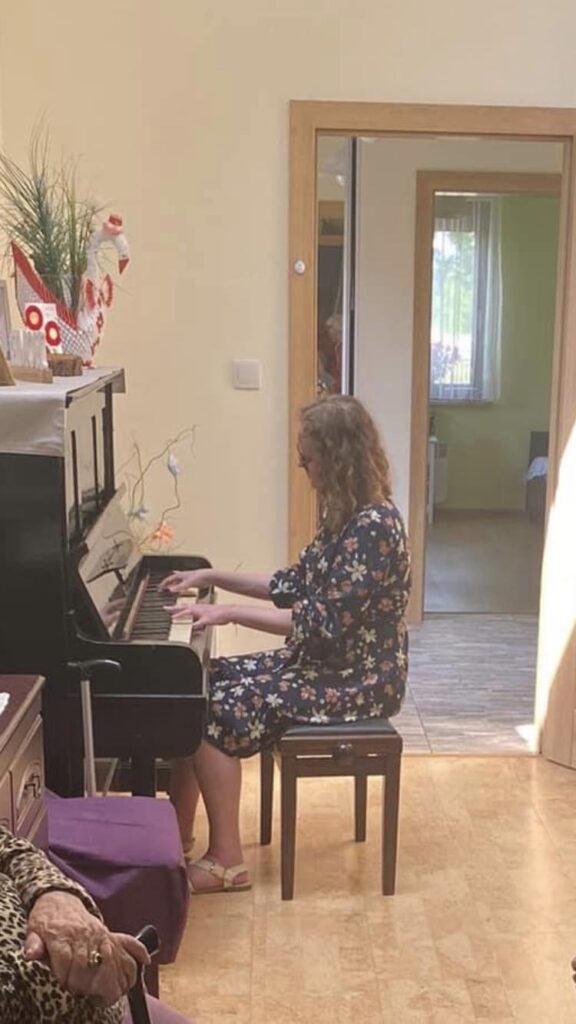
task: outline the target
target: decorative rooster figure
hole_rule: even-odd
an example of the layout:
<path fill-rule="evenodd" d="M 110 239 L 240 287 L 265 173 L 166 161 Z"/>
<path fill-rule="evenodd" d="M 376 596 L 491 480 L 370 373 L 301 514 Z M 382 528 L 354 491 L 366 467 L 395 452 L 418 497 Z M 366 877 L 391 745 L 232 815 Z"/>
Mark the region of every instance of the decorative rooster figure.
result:
<path fill-rule="evenodd" d="M 86 250 L 87 266 L 82 283 L 82 301 L 77 317 L 66 304 L 56 298 L 40 278 L 24 253 L 16 243 L 11 243 L 15 267 L 16 296 L 21 315 L 25 318 L 27 309 L 33 304 L 52 304 L 56 311 L 55 321 L 59 330 L 59 340 L 64 352 L 80 356 L 85 366 L 91 366 L 96 347 L 101 339 L 105 318 L 105 311 L 112 304 L 114 287 L 110 274 L 101 274 L 97 256 L 103 243 L 111 242 L 118 252 L 118 270 L 121 275 L 129 261 L 129 250 L 127 240 L 122 229 L 122 218 L 111 214 L 107 221 L 90 235 Z"/>
<path fill-rule="evenodd" d="M 82 286 L 82 304 L 78 317 L 78 328 L 90 336 L 92 356 L 101 338 L 105 317 L 105 309 L 109 308 L 113 301 L 114 287 L 112 279 L 109 273 L 102 275 L 98 260 L 99 250 L 103 243 L 110 242 L 115 246 L 118 256 L 118 270 L 121 275 L 129 261 L 129 249 L 127 240 L 122 228 L 122 220 L 120 216 L 111 214 L 106 222 L 91 234 L 87 248 L 87 267 Z"/>

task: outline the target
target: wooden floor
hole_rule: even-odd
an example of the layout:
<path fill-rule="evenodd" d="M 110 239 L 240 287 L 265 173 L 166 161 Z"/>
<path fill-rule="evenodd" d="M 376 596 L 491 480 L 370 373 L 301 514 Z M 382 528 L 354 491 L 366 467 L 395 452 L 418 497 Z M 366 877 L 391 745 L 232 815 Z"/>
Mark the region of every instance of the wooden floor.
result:
<path fill-rule="evenodd" d="M 543 528 L 523 515 L 444 512 L 440 510 L 427 530 L 424 609 L 428 612 L 459 612 L 521 615 L 537 614 L 542 553 Z"/>
<path fill-rule="evenodd" d="M 271 848 L 257 846 L 258 760 L 246 761 L 243 821 L 247 858 L 255 885 L 252 892 L 193 898 L 189 922 L 177 964 L 162 970 L 161 985 L 164 999 L 202 1024 L 465 1024 L 470 1021 L 528 1024 L 572 1024 L 576 1019 L 576 991 L 571 980 L 570 960 L 576 949 L 576 774 L 538 758 L 404 757 L 397 894 L 384 898 L 379 893 L 379 783 L 371 780 L 368 839 L 364 845 L 352 842 L 352 793 L 349 779 L 301 780 L 295 901 L 280 901 L 278 829 Z M 205 825 L 200 820 L 197 831 L 200 855 Z"/>

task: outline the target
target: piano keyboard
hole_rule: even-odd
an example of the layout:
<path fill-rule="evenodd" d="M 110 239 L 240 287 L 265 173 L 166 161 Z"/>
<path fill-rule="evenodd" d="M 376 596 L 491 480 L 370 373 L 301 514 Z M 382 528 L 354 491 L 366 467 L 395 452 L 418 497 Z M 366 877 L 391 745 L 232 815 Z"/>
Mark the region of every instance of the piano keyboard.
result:
<path fill-rule="evenodd" d="M 139 606 L 135 620 L 129 632 L 129 639 L 164 640 L 189 644 L 197 639 L 202 634 L 192 634 L 192 625 L 190 620 L 184 621 L 174 621 L 169 613 L 165 610 L 166 606 L 184 605 L 188 606 L 194 594 L 187 596 L 177 595 L 165 590 L 158 590 L 158 584 L 165 577 L 165 573 L 152 571 L 149 576 L 147 585 Z"/>

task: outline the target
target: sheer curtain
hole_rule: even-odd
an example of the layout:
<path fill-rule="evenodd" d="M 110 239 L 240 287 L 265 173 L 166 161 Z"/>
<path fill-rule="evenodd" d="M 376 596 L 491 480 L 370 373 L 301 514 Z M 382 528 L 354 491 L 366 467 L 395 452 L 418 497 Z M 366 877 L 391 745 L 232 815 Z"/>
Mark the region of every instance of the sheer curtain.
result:
<path fill-rule="evenodd" d="M 434 234 L 433 300 L 432 307 L 430 397 L 433 401 L 495 401 L 500 393 L 502 283 L 501 272 L 501 200 L 497 197 L 441 195 L 436 198 Z"/>
<path fill-rule="evenodd" d="M 501 250 L 502 228 L 501 199 L 496 197 L 477 198 L 473 204 L 475 221 L 478 233 L 478 257 L 476 261 L 476 288 L 477 300 L 474 305 L 477 321 L 473 328 L 475 347 L 474 399 L 492 402 L 500 397 L 501 339 L 502 311 L 502 263 Z"/>

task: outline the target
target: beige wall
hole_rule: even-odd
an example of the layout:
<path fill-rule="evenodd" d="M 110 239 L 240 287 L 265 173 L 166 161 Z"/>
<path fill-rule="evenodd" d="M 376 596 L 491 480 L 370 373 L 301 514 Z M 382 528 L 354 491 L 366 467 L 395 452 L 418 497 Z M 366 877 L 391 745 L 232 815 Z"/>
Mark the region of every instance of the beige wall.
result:
<path fill-rule="evenodd" d="M 573 52 L 576 7 L 562 0 L 552 18 L 549 7 L 488 0 L 481 9 L 452 0 L 441 0 L 431 8 L 416 0 L 318 0 L 312 6 L 308 0 L 193 0 L 102 0 L 96 5 L 70 0 L 3 0 L 0 10 L 0 86 L 4 144 L 15 157 L 23 158 L 33 123 L 44 114 L 57 150 L 82 156 L 82 174 L 108 206 L 124 214 L 134 257 L 111 315 L 101 361 L 126 366 L 129 391 L 119 417 L 123 446 L 133 434 L 147 453 L 155 451 L 168 436 L 191 423 L 199 424 L 192 471 L 181 480 L 185 513 L 177 527 L 180 547 L 204 552 L 216 562 L 264 569 L 282 562 L 286 556 L 287 263 L 288 100 L 292 98 L 560 105 L 576 104 Z M 264 361 L 264 385 L 260 392 L 237 392 L 230 388 L 229 363 L 233 357 L 255 357 Z M 148 502 L 158 509 L 163 493 L 152 493 Z"/>

